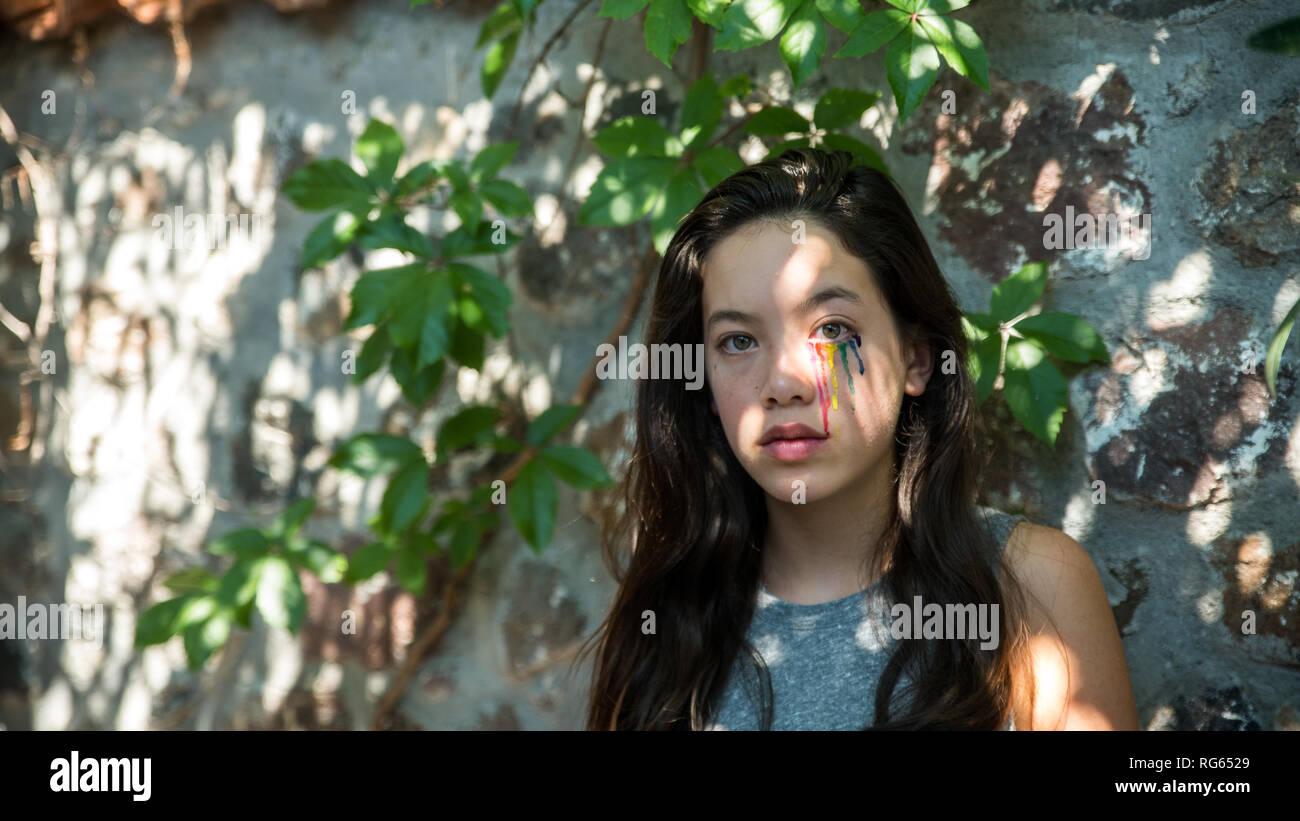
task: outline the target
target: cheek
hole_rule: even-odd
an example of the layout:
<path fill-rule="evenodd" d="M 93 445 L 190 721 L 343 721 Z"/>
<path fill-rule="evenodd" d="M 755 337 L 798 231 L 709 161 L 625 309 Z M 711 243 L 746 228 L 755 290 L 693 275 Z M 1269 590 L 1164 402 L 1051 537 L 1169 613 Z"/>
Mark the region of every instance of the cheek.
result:
<path fill-rule="evenodd" d="M 809 343 L 808 354 L 814 369 L 818 401 L 823 417 L 823 426 L 829 426 L 832 413 L 845 412 L 854 416 L 860 415 L 860 407 L 870 403 L 872 391 L 864 389 L 872 373 L 863 355 L 860 335 L 855 335 L 848 340 L 838 343 Z"/>
<path fill-rule="evenodd" d="M 746 441 L 760 435 L 763 415 L 754 398 L 758 392 L 758 387 L 744 377 L 738 374 L 732 374 L 721 377 L 716 373 L 711 376 L 711 383 L 713 387 L 713 400 L 717 409 L 719 420 L 728 439 L 734 449 L 738 441 Z"/>
<path fill-rule="evenodd" d="M 818 403 L 823 417 L 823 424 L 835 436 L 836 422 L 845 415 L 855 418 L 859 427 L 875 428 L 884 425 L 894 410 L 889 401 L 896 391 L 886 357 L 875 347 L 863 347 L 861 337 L 857 335 L 842 343 L 810 343 L 809 354 L 816 378 Z"/>

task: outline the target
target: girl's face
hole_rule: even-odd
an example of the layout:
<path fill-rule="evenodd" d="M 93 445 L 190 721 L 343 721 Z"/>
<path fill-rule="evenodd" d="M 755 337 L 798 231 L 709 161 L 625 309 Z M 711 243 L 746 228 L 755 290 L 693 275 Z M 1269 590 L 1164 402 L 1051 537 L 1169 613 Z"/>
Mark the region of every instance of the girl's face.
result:
<path fill-rule="evenodd" d="M 843 250 L 834 234 L 809 221 L 801 233 L 762 221 L 744 226 L 717 243 L 702 265 L 705 360 L 712 402 L 734 454 L 754 480 L 777 500 L 810 503 L 884 473 L 892 482 L 894 433 L 904 393 L 920 396 L 930 375 L 930 355 L 924 346 L 905 345 L 865 262 Z M 784 442 L 764 443 L 774 433 L 802 438 Z M 771 431 L 776 426 L 806 425 L 806 430 Z"/>

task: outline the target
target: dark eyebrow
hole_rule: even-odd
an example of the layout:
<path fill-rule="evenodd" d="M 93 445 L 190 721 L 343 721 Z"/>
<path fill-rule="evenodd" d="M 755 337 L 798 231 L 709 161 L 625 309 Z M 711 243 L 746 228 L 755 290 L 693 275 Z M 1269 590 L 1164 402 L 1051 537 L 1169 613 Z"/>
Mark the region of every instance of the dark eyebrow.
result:
<path fill-rule="evenodd" d="M 795 311 L 800 316 L 806 315 L 818 307 L 830 301 L 837 299 L 842 299 L 859 306 L 865 305 L 860 296 L 854 292 L 840 286 L 831 286 L 821 290 L 804 300 L 796 306 Z M 719 310 L 712 313 L 704 326 L 706 331 L 716 323 L 724 321 L 734 321 L 738 323 L 745 323 L 756 324 L 759 318 L 751 314 L 735 310 Z"/>

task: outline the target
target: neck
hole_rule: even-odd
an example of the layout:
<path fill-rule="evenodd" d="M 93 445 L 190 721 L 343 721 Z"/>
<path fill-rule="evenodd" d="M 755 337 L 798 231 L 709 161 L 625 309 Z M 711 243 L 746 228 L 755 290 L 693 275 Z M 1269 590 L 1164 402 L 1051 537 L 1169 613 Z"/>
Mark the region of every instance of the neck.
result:
<path fill-rule="evenodd" d="M 891 518 L 895 491 L 892 461 L 868 472 L 866 481 L 846 486 L 837 493 L 811 503 L 795 504 L 767 496 L 768 524 L 763 546 L 762 579 L 768 592 L 785 601 L 797 604 L 814 604 L 846 597 L 866 589 L 878 579 L 866 576 L 878 563 L 881 538 Z"/>

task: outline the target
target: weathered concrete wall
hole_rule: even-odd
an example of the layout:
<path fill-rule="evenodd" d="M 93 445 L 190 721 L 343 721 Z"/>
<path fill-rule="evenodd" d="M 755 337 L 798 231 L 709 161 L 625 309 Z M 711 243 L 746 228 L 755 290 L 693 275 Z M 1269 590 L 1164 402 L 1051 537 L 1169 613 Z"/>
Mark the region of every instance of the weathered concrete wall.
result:
<path fill-rule="evenodd" d="M 352 432 L 381 428 L 424 438 L 464 403 L 506 397 L 532 413 L 571 396 L 618 311 L 648 232 L 579 227 L 576 210 L 601 164 L 585 134 L 639 107 L 641 88 L 658 88 L 662 116 L 675 117 L 683 82 L 651 57 L 633 23 L 611 25 L 584 119 L 577 108 L 606 22 L 586 12 L 528 87 L 517 132 L 507 128 L 526 68 L 575 2 L 547 0 L 493 106 L 481 99 L 473 40 L 491 3 L 408 10 L 406 0 L 386 0 L 285 17 L 259 3 L 220 8 L 190 23 L 194 67 L 182 99 L 168 103 L 173 51 L 164 31 L 117 20 L 90 31 L 83 76 L 67 44 L 3 40 L 0 100 L 21 129 L 61 155 L 45 162 L 58 179 L 55 319 L 47 345 L 58 363 L 37 468 L 25 468 L 28 452 L 6 454 L 0 528 L 0 600 L 104 602 L 110 627 L 102 650 L 75 642 L 0 642 L 0 721 L 11 727 L 362 727 L 431 607 L 381 577 L 350 591 L 309 583 L 309 623 L 298 639 L 259 626 L 235 639 L 202 676 L 186 672 L 179 641 L 140 653 L 131 648 L 137 612 L 163 595 L 160 579 L 198 561 L 206 537 L 264 521 L 292 498 L 314 492 L 322 501 L 310 533 L 349 550 L 362 545 L 383 484 L 340 477 L 324 464 L 335 443 Z M 1243 352 L 1262 351 L 1283 313 L 1300 295 L 1300 61 L 1249 51 L 1241 44 L 1252 30 L 1289 14 L 1289 3 L 1038 2 L 978 3 L 959 14 L 983 36 L 993 68 L 989 95 L 947 72 L 900 133 L 879 54 L 862 63 L 830 61 L 796 100 L 800 108 L 830 84 L 887 91 L 861 124 L 881 142 L 965 308 L 984 310 L 992 284 L 1032 258 L 1053 261 L 1046 308 L 1081 314 L 1103 333 L 1114 363 L 1082 370 L 1071 382 L 1070 409 L 1054 452 L 1009 425 L 1005 406 L 993 405 L 987 501 L 1067 531 L 1087 547 L 1101 571 L 1122 633 L 1144 728 L 1295 728 L 1300 721 L 1300 464 L 1295 341 L 1284 355 L 1276 400 L 1243 362 Z M 415 160 L 475 152 L 487 141 L 522 140 L 512 176 L 538 198 L 538 224 L 504 264 L 516 301 L 512 339 L 495 347 L 482 373 L 462 371 L 424 415 L 413 414 L 387 376 L 355 389 L 337 364 L 354 342 L 342 332 L 343 296 L 361 269 L 358 258 L 303 272 L 300 246 L 316 219 L 277 195 L 279 184 L 314 156 L 344 156 L 372 114 L 397 125 Z M 613 588 L 599 562 L 596 499 L 564 489 L 555 544 L 538 559 L 507 526 L 481 559 L 462 612 L 437 655 L 425 662 L 400 710 L 405 725 L 433 728 L 579 728 L 589 668 L 565 678 L 574 648 L 601 620 Z M 33 209 L 9 181 L 0 238 L 0 301 L 29 325 L 39 304 Z M 1042 214 L 1082 212 L 1150 215 L 1149 247 L 1045 250 Z M 263 216 L 225 251 L 173 251 L 151 242 L 153 214 L 195 211 Z M 604 382 L 575 434 L 617 474 L 627 455 L 631 385 Z M 713 55 L 714 74 L 749 73 L 787 94 L 789 81 L 773 47 Z M 359 612 L 358 635 L 340 634 L 339 613 Z M 1243 609 L 1256 610 L 1258 635 L 1241 634 Z M 43 90 L 56 91 L 57 114 L 41 114 Z M 357 114 L 339 113 L 345 90 L 356 91 Z M 9 435 L 20 405 L 15 395 L 3 409 Z M 1257 113 L 1242 114 L 1243 91 L 1254 91 Z M 1106 482 L 1106 504 L 1093 504 L 1094 480 Z M 942 90 L 955 92 L 955 113 L 943 113 Z M 18 390 L 11 364 L 5 393 Z"/>

